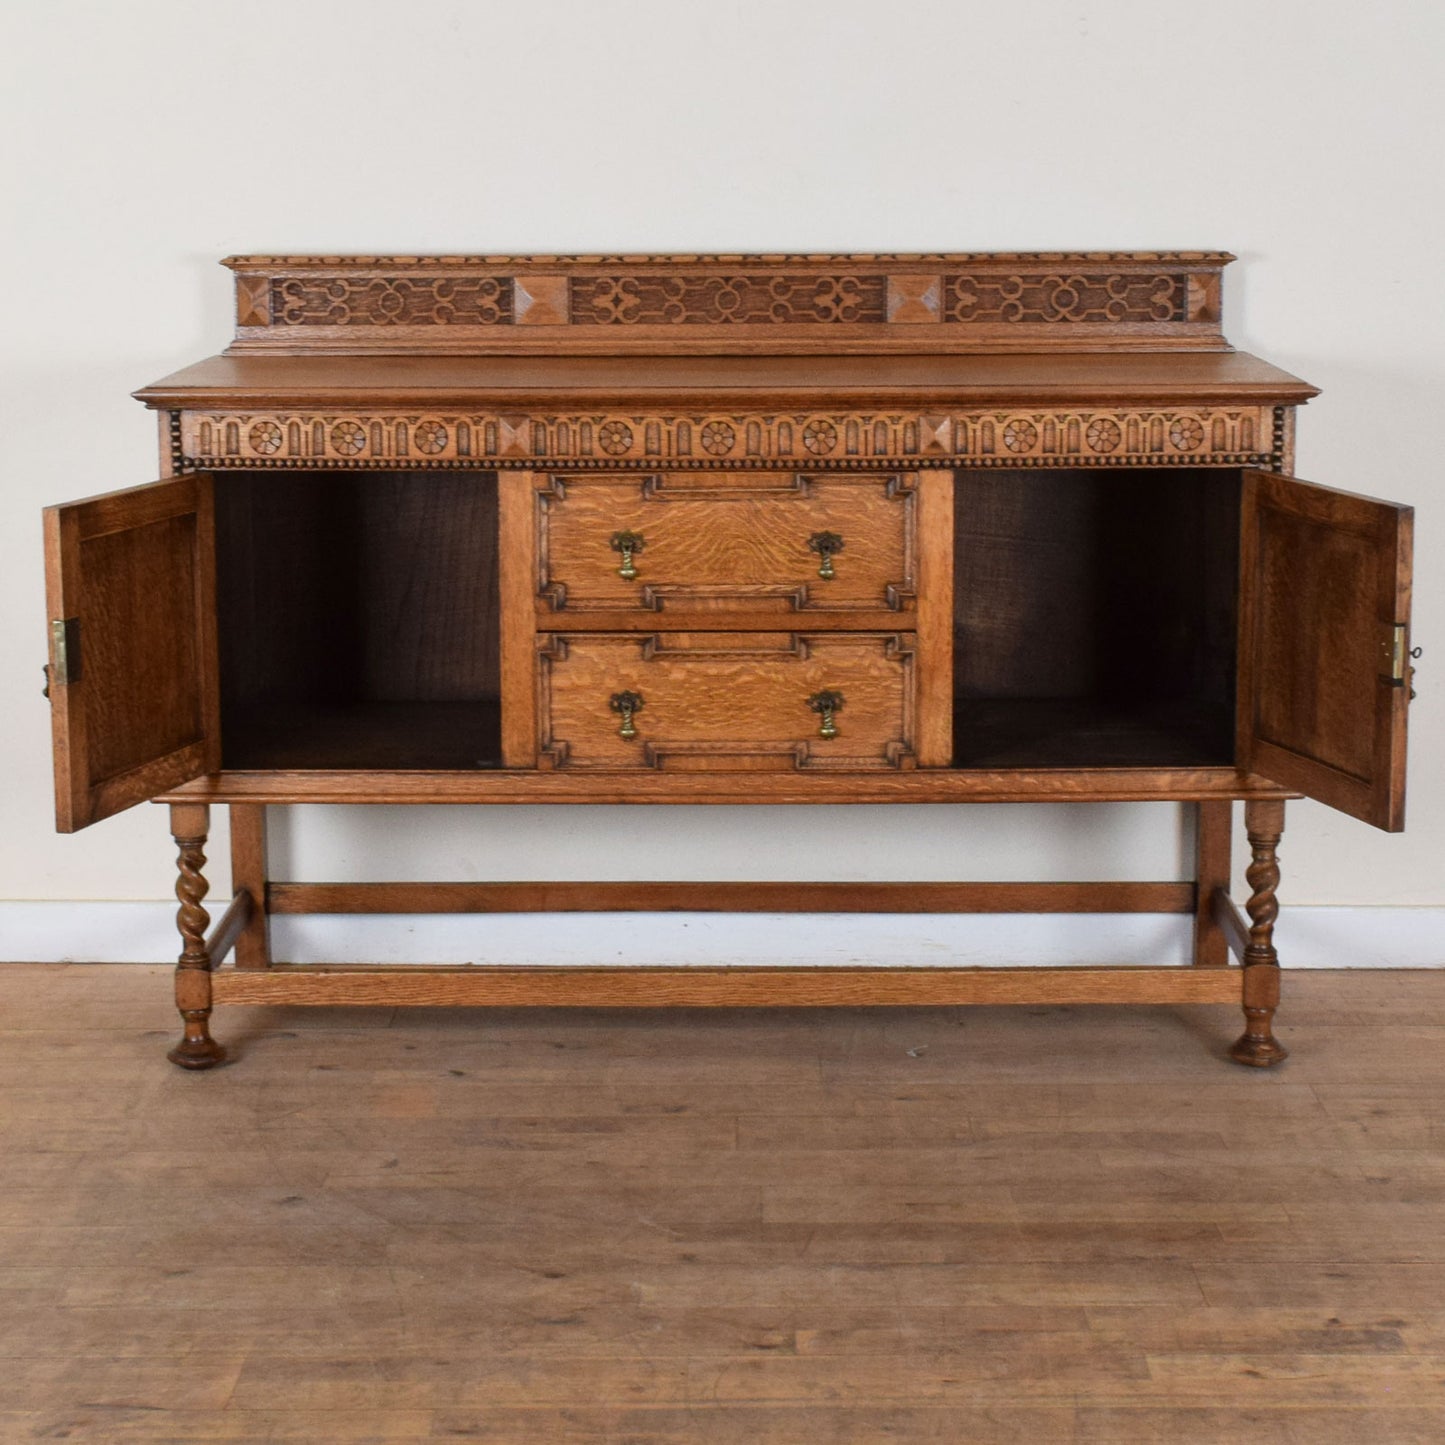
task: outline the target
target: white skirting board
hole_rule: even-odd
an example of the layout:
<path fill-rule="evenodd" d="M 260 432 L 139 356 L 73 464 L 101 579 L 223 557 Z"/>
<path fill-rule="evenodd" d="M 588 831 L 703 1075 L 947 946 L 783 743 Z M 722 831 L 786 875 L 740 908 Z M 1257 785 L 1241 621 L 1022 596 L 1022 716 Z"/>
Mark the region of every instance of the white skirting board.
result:
<path fill-rule="evenodd" d="M 1188 961 L 1190 919 L 1177 915 L 575 913 L 571 914 L 424 915 L 282 917 L 273 921 L 274 955 L 290 962 L 457 963 L 524 965 L 909 965 L 1180 964 Z M 175 904 L 160 902 L 24 902 L 0 902 L 0 962 L 164 962 L 176 957 Z M 1445 968 L 1445 907 L 1284 906 L 1275 934 L 1283 965 L 1293 968 Z"/>

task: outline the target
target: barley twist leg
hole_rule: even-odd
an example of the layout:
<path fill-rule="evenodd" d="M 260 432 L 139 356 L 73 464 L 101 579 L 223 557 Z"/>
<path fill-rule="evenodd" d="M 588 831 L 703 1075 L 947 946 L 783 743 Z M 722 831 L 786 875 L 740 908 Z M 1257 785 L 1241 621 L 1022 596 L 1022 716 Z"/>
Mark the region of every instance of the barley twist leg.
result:
<path fill-rule="evenodd" d="M 1285 1060 L 1288 1052 L 1273 1035 L 1272 1022 L 1280 997 L 1280 969 L 1272 934 L 1279 910 L 1276 893 L 1281 876 L 1276 851 L 1284 828 L 1284 803 L 1280 801 L 1248 802 L 1244 821 L 1253 859 L 1245 873 L 1252 893 L 1245 907 L 1251 924 L 1243 961 L 1243 1005 L 1246 1021 L 1245 1031 L 1229 1052 L 1238 1063 L 1266 1068 Z"/>
<path fill-rule="evenodd" d="M 211 960 L 204 938 L 211 919 L 202 903 L 210 887 L 203 872 L 206 861 L 204 851 L 208 829 L 208 808 L 195 805 L 175 805 L 172 810 L 172 828 L 178 850 L 178 874 L 175 891 L 178 900 L 177 925 L 183 943 L 175 974 L 176 1003 L 183 1021 L 183 1039 L 166 1055 L 172 1063 L 189 1070 L 206 1070 L 224 1061 L 226 1051 L 209 1035 L 209 1019 L 212 1007 Z"/>

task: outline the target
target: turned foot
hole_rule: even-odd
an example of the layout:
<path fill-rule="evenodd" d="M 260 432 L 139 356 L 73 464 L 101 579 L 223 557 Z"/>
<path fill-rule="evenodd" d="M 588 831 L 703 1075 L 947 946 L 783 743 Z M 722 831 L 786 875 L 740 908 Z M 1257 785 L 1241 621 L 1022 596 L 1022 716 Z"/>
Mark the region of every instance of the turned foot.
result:
<path fill-rule="evenodd" d="M 1275 1065 L 1288 1057 L 1288 1050 L 1273 1036 L 1271 1027 L 1273 1010 L 1247 1010 L 1247 1027 L 1245 1032 L 1230 1049 L 1230 1057 L 1240 1064 L 1263 1068 Z"/>
<path fill-rule="evenodd" d="M 184 1031 L 182 1040 L 167 1053 L 168 1059 L 179 1067 L 190 1070 L 201 1070 L 214 1067 L 224 1062 L 227 1056 L 226 1051 L 209 1033 L 208 1020 L 209 1010 L 183 1012 Z"/>

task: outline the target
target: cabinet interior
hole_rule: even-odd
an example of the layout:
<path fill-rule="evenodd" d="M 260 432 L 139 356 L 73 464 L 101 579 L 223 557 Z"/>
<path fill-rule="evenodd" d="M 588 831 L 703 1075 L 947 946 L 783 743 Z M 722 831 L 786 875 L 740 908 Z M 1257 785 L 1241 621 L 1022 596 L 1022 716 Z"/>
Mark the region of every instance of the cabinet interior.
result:
<path fill-rule="evenodd" d="M 237 471 L 216 477 L 217 599 L 223 766 L 238 769 L 302 768 L 466 769 L 496 767 L 500 760 L 500 694 L 497 487 L 493 472 L 415 470 L 403 472 Z"/>
<path fill-rule="evenodd" d="M 1241 474 L 1229 468 L 960 469 L 955 477 L 954 767 L 1229 766 L 1233 760 Z M 217 599 L 223 766 L 235 769 L 474 769 L 500 766 L 498 515 L 496 473 L 471 471 L 275 471 L 232 471 L 216 477 Z"/>
<path fill-rule="evenodd" d="M 1233 762 L 1241 474 L 1236 469 L 1155 469 L 959 470 L 955 485 L 954 758 L 956 767 L 1226 766 Z"/>

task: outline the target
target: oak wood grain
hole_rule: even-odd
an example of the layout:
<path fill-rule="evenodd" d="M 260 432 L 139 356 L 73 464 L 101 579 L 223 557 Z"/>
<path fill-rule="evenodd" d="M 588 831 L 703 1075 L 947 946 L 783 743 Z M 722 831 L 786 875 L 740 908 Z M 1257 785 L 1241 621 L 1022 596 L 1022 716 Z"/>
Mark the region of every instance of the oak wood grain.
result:
<path fill-rule="evenodd" d="M 917 583 L 914 479 L 778 472 L 716 473 L 701 471 L 633 476 L 549 475 L 540 479 L 536 508 L 539 622 L 565 621 L 574 613 L 644 611 L 668 625 L 675 610 L 765 612 L 782 621 L 797 615 L 891 611 L 913 613 Z M 643 538 L 626 579 L 610 539 L 621 532 Z M 809 541 L 825 532 L 841 542 L 827 579 Z"/>
<path fill-rule="evenodd" d="M 407 968 L 277 965 L 266 971 L 223 969 L 211 976 L 213 994 L 218 1003 L 367 1004 L 422 1006 L 691 1008 L 696 1007 L 842 1007 L 888 1005 L 1175 1003 L 1239 1002 L 1241 970 L 1143 966 L 1038 968 L 904 968 L 625 966 L 611 968 L 437 967 L 410 964 Z"/>
<path fill-rule="evenodd" d="M 1237 752 L 1242 765 L 1260 770 L 1322 802 L 1391 832 L 1403 829 L 1408 679 L 1391 679 L 1392 627 L 1404 628 L 1403 649 L 1409 648 L 1413 525 L 1412 508 L 1260 472 L 1246 472 L 1241 547 L 1240 675 Z"/>
<path fill-rule="evenodd" d="M 240 968 L 268 967 L 270 961 L 270 927 L 266 903 L 269 872 L 266 808 L 262 805 L 235 804 L 229 810 L 233 894 L 246 896 L 251 904 L 243 927 L 236 940 L 236 963 Z"/>
<path fill-rule="evenodd" d="M 205 950 L 215 966 L 219 966 L 228 956 L 252 920 L 257 910 L 249 893 L 237 893 L 205 938 Z"/>
<path fill-rule="evenodd" d="M 211 478 L 194 474 L 45 510 L 47 611 L 50 621 L 74 621 L 77 645 L 67 681 L 52 643 L 50 678 L 58 829 L 71 832 L 220 766 L 220 744 Z"/>
<path fill-rule="evenodd" d="M 1195 893 L 1197 904 L 1194 915 L 1193 961 L 1198 966 L 1224 966 L 1229 960 L 1229 939 L 1224 926 L 1216 915 L 1215 900 L 1220 896 L 1228 897 L 1232 868 L 1232 805 L 1226 802 L 1196 804 L 1195 827 Z"/>
<path fill-rule="evenodd" d="M 182 946 L 174 974 L 175 1002 L 183 1023 L 183 1036 L 167 1055 L 171 1062 L 189 1071 L 204 1071 L 221 1064 L 227 1053 L 209 1034 L 209 1020 L 213 1004 L 211 976 L 218 960 L 210 951 L 210 915 L 203 904 L 210 887 L 204 871 L 210 809 L 204 804 L 187 802 L 170 805 L 171 830 L 177 850 L 176 922 Z M 224 941 L 241 926 L 244 913 L 250 906 L 248 896 L 233 901 L 216 933 Z"/>
<path fill-rule="evenodd" d="M 1189 882 L 912 883 L 702 882 L 647 882 L 395 883 L 271 883 L 265 893 L 267 910 L 276 914 L 380 914 L 394 913 L 714 910 L 744 912 L 1193 912 L 1196 888 Z"/>
<path fill-rule="evenodd" d="M 1230 953 L 1239 961 L 1243 960 L 1249 937 L 1249 924 L 1242 911 L 1225 889 L 1217 887 L 1212 893 L 1211 910 L 1216 926 L 1224 936 Z"/>
<path fill-rule="evenodd" d="M 718 771 L 829 770 L 855 772 L 912 766 L 915 723 L 915 656 L 911 634 L 764 632 L 692 633 L 662 632 L 644 635 L 547 634 L 538 653 L 539 753 L 555 769 Z M 826 692 L 840 697 L 834 736 L 823 736 L 820 715 L 810 709 L 810 699 Z M 630 737 L 626 735 L 611 700 L 626 693 L 641 700 Z"/>
<path fill-rule="evenodd" d="M 555 406 L 559 394 L 577 395 L 587 407 L 607 402 L 697 409 L 705 416 L 722 406 L 798 408 L 799 396 L 826 397 L 829 405 L 1030 405 L 1069 400 L 1081 403 L 1303 403 L 1319 389 L 1249 353 L 1043 354 L 944 357 L 916 346 L 913 353 L 895 356 L 818 355 L 802 357 L 414 356 L 401 365 L 392 357 L 343 355 L 218 355 L 196 363 L 135 392 L 137 399 L 159 408 L 371 408 L 381 405 L 527 408 Z"/>
<path fill-rule="evenodd" d="M 532 605 L 537 567 L 537 537 L 533 521 L 535 482 L 531 471 L 498 474 L 499 519 L 498 528 L 500 599 L 500 635 L 501 759 L 507 768 L 533 768 L 537 762 L 536 692 Z"/>
<path fill-rule="evenodd" d="M 156 801 L 386 803 L 441 804 L 567 802 L 680 804 L 968 802 L 985 803 L 1074 800 L 1107 802 L 1150 801 L 1193 802 L 1254 797 L 1284 799 L 1301 796 L 1269 779 L 1227 768 L 1115 768 L 881 771 L 844 776 L 819 772 L 662 775 L 642 770 L 628 773 L 625 782 L 599 774 L 514 770 L 483 773 L 427 770 L 307 770 L 225 771 L 208 775 L 159 796 Z"/>
<path fill-rule="evenodd" d="M 917 717 L 915 749 L 920 768 L 946 767 L 953 761 L 954 617 L 954 530 L 955 520 L 954 479 L 952 471 L 932 470 L 919 472 L 916 483 L 917 611 L 915 643 L 919 657 L 916 672 Z"/>

